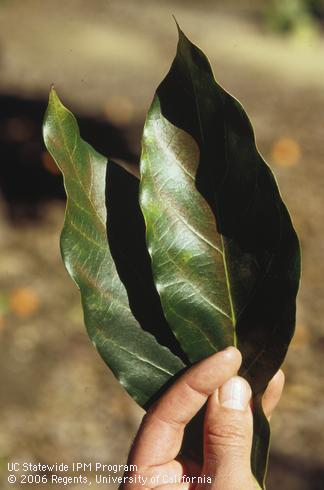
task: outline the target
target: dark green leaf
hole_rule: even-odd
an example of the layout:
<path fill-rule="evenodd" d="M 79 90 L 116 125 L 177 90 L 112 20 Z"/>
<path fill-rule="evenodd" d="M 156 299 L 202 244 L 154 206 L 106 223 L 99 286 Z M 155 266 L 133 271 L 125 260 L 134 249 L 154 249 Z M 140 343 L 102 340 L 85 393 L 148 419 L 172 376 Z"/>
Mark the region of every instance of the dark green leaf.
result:
<path fill-rule="evenodd" d="M 131 310 L 143 329 L 149 331 L 161 345 L 167 346 L 170 350 L 188 365 L 188 361 L 175 338 L 165 318 L 158 293 L 154 284 L 150 257 L 146 246 L 145 235 L 145 222 L 138 202 L 139 184 L 139 179 L 112 161 L 107 170 L 106 202 L 109 218 L 107 225 L 108 238 L 110 250 L 118 272 L 119 276 L 126 288 Z"/>
<path fill-rule="evenodd" d="M 204 199 L 195 188 L 195 177 L 199 159 L 198 147 L 191 136 L 169 123 L 160 112 L 159 98 L 155 98 L 148 115 L 144 131 L 141 165 L 141 204 L 146 223 L 147 243 L 151 257 L 156 286 L 158 290 L 166 317 L 180 343 L 192 362 L 234 344 L 234 333 L 231 305 L 227 292 L 227 282 L 226 265 L 222 249 L 221 236 L 217 234 L 213 213 Z"/>
<path fill-rule="evenodd" d="M 64 226 L 61 237 L 61 247 L 63 259 L 69 273 L 80 289 L 85 320 L 90 338 L 103 358 L 126 389 L 139 404 L 145 406 L 185 364 L 165 347 L 160 345 L 152 335 L 142 329 L 131 313 L 125 288 L 119 278 L 107 244 L 105 194 L 106 160 L 81 139 L 75 118 L 61 103 L 52 88 L 44 125 L 44 140 L 49 151 L 57 163 L 63 174 L 67 196 L 67 205 Z"/>
<path fill-rule="evenodd" d="M 147 225 L 147 240 L 152 259 L 154 276 L 166 317 L 190 359 L 196 360 L 230 343 L 237 345 L 243 354 L 242 373 L 251 384 L 257 402 L 269 381 L 282 363 L 294 330 L 295 318 L 295 301 L 300 277 L 300 256 L 298 240 L 286 208 L 280 196 L 274 177 L 257 150 L 251 124 L 242 106 L 215 81 L 208 61 L 204 54 L 179 31 L 178 51 L 169 73 L 158 89 L 146 123 L 143 140 L 141 202 Z M 256 402 L 254 441 L 252 460 L 253 472 L 263 486 L 269 442 L 269 429 L 260 404 Z M 195 196 L 195 184 L 211 208 L 205 205 L 203 198 Z M 186 131 L 195 139 L 196 145 L 181 130 Z"/>

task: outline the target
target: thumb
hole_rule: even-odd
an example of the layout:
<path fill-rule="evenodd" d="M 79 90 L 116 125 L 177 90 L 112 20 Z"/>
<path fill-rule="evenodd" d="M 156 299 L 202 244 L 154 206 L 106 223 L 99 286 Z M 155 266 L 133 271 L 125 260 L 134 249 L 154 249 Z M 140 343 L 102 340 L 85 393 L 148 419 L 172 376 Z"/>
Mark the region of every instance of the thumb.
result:
<path fill-rule="evenodd" d="M 213 482 L 211 488 L 219 488 L 227 490 L 255 489 L 255 481 L 252 475 L 250 462 L 253 430 L 253 422 L 250 401 L 252 392 L 248 383 L 241 377 L 235 376 L 222 385 L 223 386 L 209 398 L 205 419 L 204 452 L 204 475 L 211 477 Z"/>

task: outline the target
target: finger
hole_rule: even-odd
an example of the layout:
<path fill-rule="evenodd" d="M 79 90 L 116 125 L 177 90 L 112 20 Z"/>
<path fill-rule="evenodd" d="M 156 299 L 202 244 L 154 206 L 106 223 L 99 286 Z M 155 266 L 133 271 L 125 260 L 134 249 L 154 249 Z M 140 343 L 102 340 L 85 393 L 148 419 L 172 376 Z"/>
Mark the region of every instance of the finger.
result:
<path fill-rule="evenodd" d="M 246 380 L 238 376 L 236 376 L 229 380 L 215 393 L 209 398 L 205 419 L 204 452 L 204 467 L 203 474 L 211 478 L 214 483 L 211 488 L 231 489 L 242 488 L 250 488 L 250 482 L 252 478 L 250 463 L 253 429 L 253 421 L 250 403 L 252 392 L 250 387 Z"/>
<path fill-rule="evenodd" d="M 119 487 L 123 490 L 150 490 L 159 488 L 163 485 L 168 484 L 171 482 L 181 482 L 182 477 L 186 474 L 185 467 L 178 461 L 174 460 L 165 464 L 146 468 L 138 468 L 136 464 L 132 466 L 136 467 L 124 473 L 124 483 L 122 487 Z"/>
<path fill-rule="evenodd" d="M 169 483 L 165 485 L 162 485 L 158 487 L 156 487 L 156 490 L 189 490 L 191 486 L 192 487 L 191 483 L 187 482 L 183 482 L 185 483 L 171 484 Z"/>
<path fill-rule="evenodd" d="M 284 386 L 285 380 L 284 372 L 280 369 L 270 381 L 262 399 L 262 404 L 264 412 L 267 418 L 270 419 L 274 410 L 276 407 L 281 397 Z"/>
<path fill-rule="evenodd" d="M 147 479 L 145 484 L 151 489 L 161 488 L 160 487 L 166 484 L 172 484 L 180 482 L 184 474 L 186 473 L 183 465 L 178 461 L 174 460 L 165 464 L 157 466 L 154 466 L 148 469 L 143 476 Z"/>
<path fill-rule="evenodd" d="M 238 350 L 232 347 L 211 356 L 193 366 L 184 373 L 149 411 L 144 418 L 131 452 L 131 462 L 141 467 L 149 467 L 153 465 L 160 465 L 172 460 L 177 456 L 180 449 L 183 436 L 183 432 L 186 425 L 205 403 L 209 395 L 236 373 L 241 363 L 241 356 Z"/>

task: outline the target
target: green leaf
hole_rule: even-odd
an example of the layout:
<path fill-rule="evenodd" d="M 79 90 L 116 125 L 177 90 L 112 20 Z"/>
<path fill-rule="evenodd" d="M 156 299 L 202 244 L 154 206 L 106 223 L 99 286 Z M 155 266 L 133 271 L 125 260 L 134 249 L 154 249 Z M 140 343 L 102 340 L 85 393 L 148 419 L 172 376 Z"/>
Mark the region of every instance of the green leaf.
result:
<path fill-rule="evenodd" d="M 227 294 L 227 281 L 226 264 L 222 250 L 221 236 L 217 234 L 214 216 L 206 201 L 195 188 L 195 177 L 199 160 L 199 151 L 196 143 L 190 135 L 172 125 L 161 115 L 159 100 L 156 96 L 149 112 L 145 126 L 142 145 L 140 201 L 146 223 L 147 244 L 152 258 L 152 264 L 155 281 L 167 320 L 184 350 L 193 362 L 233 344 L 235 335 L 230 301 Z"/>
<path fill-rule="evenodd" d="M 256 148 L 252 126 L 242 106 L 215 81 L 208 61 L 202 51 L 191 43 L 180 30 L 177 54 L 168 74 L 159 87 L 148 116 L 143 137 L 141 203 L 147 227 L 147 244 L 152 257 L 153 273 L 167 320 L 191 361 L 204 357 L 230 343 L 238 346 L 243 356 L 241 373 L 251 384 L 254 394 L 255 406 L 252 469 L 263 488 L 269 442 L 269 426 L 263 414 L 260 398 L 268 382 L 281 365 L 293 334 L 295 321 L 295 302 L 300 276 L 300 254 L 298 240 L 286 208 L 281 198 L 273 175 Z"/>
<path fill-rule="evenodd" d="M 107 231 L 110 250 L 119 276 L 126 288 L 131 311 L 143 329 L 149 331 L 161 345 L 165 345 L 188 365 L 188 360 L 175 338 L 165 318 L 161 304 L 160 298 L 154 284 L 150 256 L 146 247 L 144 218 L 140 208 L 138 199 L 139 189 L 139 179 L 125 169 L 111 161 L 107 170 L 106 201 L 109 212 L 109 219 L 107 223 Z"/>
<path fill-rule="evenodd" d="M 93 150 L 89 145 L 80 138 L 79 130 L 74 116 L 64 107 L 52 88 L 44 123 L 44 140 L 48 150 L 56 161 L 63 174 L 67 198 L 67 205 L 64 226 L 61 237 L 61 251 L 67 270 L 80 289 L 85 321 L 90 338 L 115 375 L 135 400 L 143 406 L 147 406 L 171 378 L 184 367 L 183 362 L 168 349 L 160 345 L 152 335 L 142 329 L 131 313 L 125 288 L 118 276 L 108 245 L 106 231 L 106 223 L 107 213 L 105 203 L 106 159 Z"/>

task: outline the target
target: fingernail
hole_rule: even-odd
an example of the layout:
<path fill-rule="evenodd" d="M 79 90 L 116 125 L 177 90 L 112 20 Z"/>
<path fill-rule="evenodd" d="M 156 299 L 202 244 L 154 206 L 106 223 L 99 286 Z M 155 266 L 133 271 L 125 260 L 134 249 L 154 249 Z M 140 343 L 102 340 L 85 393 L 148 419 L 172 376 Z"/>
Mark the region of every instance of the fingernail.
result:
<path fill-rule="evenodd" d="M 245 411 L 248 407 L 251 396 L 251 389 L 248 383 L 241 377 L 236 376 L 225 382 L 219 390 L 219 401 L 221 406 L 232 409 L 237 410 Z"/>
<path fill-rule="evenodd" d="M 236 353 L 237 349 L 235 347 L 231 346 L 230 346 L 228 347 L 227 347 L 222 351 L 225 356 L 229 358 L 232 358 L 235 353 Z"/>

